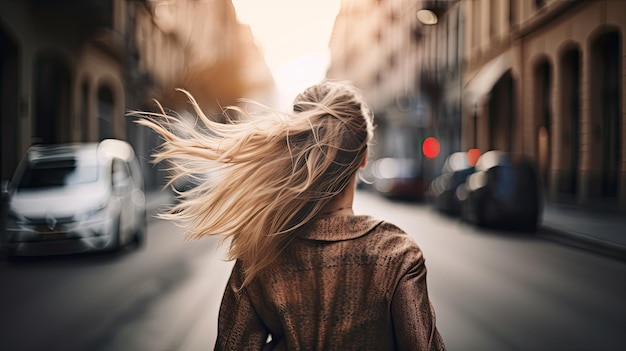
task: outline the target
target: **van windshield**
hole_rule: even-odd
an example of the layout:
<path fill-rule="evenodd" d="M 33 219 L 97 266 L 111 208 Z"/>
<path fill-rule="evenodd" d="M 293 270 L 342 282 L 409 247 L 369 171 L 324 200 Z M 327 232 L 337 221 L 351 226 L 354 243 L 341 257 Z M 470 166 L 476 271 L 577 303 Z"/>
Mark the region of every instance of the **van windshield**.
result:
<path fill-rule="evenodd" d="M 90 164 L 80 163 L 75 159 L 64 159 L 60 160 L 53 160 L 37 161 L 33 162 L 27 166 L 18 184 L 18 189 L 26 189 L 60 187 L 96 182 L 98 178 L 98 168 L 96 164 Z"/>

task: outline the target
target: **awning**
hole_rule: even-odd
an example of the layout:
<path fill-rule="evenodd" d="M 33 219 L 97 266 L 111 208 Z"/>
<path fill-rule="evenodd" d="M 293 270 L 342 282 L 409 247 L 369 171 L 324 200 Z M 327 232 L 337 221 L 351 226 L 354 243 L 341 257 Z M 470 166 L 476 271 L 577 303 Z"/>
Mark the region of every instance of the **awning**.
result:
<path fill-rule="evenodd" d="M 476 106 L 480 106 L 495 84 L 512 66 L 509 52 L 505 52 L 483 65 L 478 71 L 465 85 L 463 93 L 463 104 L 466 108 L 470 109 Z"/>

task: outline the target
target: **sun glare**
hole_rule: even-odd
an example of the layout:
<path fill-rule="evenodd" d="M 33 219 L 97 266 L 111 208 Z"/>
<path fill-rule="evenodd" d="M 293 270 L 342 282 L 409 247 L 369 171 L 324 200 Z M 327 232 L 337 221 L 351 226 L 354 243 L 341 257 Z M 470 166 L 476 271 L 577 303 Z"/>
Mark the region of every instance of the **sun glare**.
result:
<path fill-rule="evenodd" d="M 233 0 L 239 21 L 250 26 L 256 41 L 263 53 L 267 64 L 272 73 L 280 91 L 281 99 L 288 99 L 294 89 L 298 90 L 323 78 L 329 63 L 329 49 L 328 45 L 335 18 L 339 10 L 339 0 Z"/>

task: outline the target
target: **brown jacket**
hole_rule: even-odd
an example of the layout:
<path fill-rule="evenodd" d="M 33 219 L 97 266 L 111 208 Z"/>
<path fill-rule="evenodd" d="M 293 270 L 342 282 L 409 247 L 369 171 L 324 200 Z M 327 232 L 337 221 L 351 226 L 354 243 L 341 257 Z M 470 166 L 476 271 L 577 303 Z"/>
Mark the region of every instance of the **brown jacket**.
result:
<path fill-rule="evenodd" d="M 312 224 L 311 230 L 290 244 L 289 248 L 247 286 L 239 291 L 243 281 L 241 261 L 236 263 L 225 291 L 220 311 L 216 350 L 257 350 L 262 349 L 285 350 L 445 350 L 444 344 L 435 326 L 435 315 L 428 297 L 426 279 L 426 269 L 421 251 L 413 239 L 396 226 L 367 216 L 337 216 L 320 218 Z M 269 335 L 272 341 L 267 343 Z"/>

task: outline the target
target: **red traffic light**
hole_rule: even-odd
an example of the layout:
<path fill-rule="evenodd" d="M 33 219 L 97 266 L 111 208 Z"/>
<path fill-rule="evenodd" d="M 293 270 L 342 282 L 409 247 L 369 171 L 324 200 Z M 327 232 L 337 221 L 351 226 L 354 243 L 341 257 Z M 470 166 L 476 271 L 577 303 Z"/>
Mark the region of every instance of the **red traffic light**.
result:
<path fill-rule="evenodd" d="M 422 145 L 422 150 L 425 157 L 430 158 L 434 158 L 438 156 L 440 151 L 440 145 L 439 140 L 433 137 L 429 137 L 424 140 L 424 141 Z"/>

